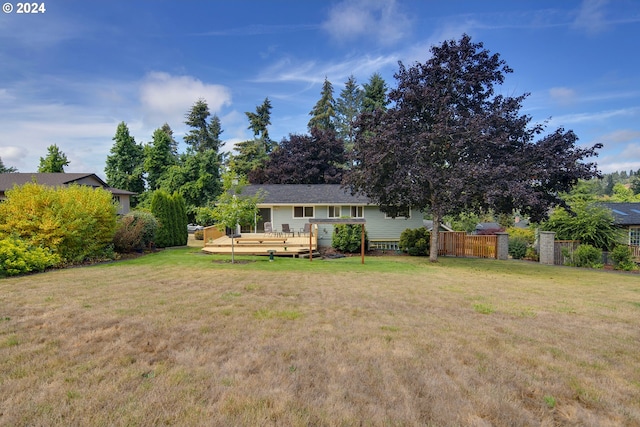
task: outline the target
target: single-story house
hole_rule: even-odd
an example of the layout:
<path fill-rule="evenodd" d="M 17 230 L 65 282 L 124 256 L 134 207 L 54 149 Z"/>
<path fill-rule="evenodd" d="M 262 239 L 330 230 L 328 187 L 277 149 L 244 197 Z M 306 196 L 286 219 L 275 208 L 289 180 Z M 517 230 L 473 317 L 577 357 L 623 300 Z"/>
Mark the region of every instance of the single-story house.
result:
<path fill-rule="evenodd" d="M 241 232 L 264 232 L 264 222 L 270 222 L 275 230 L 282 230 L 282 224 L 288 224 L 291 230 L 301 231 L 310 219 L 365 218 L 370 248 L 397 249 L 400 235 L 407 228 L 418 228 L 423 226 L 423 214 L 417 209 L 409 209 L 405 216 L 392 218 L 384 213 L 366 197 L 352 194 L 337 184 L 274 184 L 270 185 L 247 185 L 242 194 L 253 195 L 262 189 L 264 196 L 263 200 L 258 204 L 259 216 L 251 227 Z M 318 246 L 331 247 L 333 224 L 319 224 L 318 235 Z"/>
<path fill-rule="evenodd" d="M 118 202 L 120 207 L 118 211 L 119 214 L 125 214 L 129 212 L 130 208 L 130 198 L 137 193 L 110 187 L 100 178 L 96 174 L 88 173 L 2 173 L 0 176 L 0 200 L 6 199 L 5 192 L 17 185 L 19 186 L 27 183 L 34 182 L 43 185 L 55 187 L 71 185 L 71 184 L 86 185 L 95 188 L 102 188 L 110 192 L 113 196 L 114 200 Z"/>
<path fill-rule="evenodd" d="M 615 224 L 626 231 L 628 245 L 636 246 L 640 246 L 640 202 L 604 202 L 599 204 L 611 211 L 613 215 Z"/>

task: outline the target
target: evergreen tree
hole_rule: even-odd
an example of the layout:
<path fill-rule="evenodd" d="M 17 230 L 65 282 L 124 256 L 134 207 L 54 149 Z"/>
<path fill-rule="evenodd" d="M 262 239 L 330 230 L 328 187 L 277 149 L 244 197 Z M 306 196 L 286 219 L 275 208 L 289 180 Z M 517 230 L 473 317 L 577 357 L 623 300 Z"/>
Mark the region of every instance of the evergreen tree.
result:
<path fill-rule="evenodd" d="M 114 143 L 106 160 L 105 173 L 107 177 L 107 184 L 112 187 L 127 190 L 140 194 L 144 192 L 144 151 L 142 146 L 136 143 L 133 137 L 129 134 L 129 130 L 125 122 L 121 122 L 118 126 L 114 137 L 113 138 Z"/>
<path fill-rule="evenodd" d="M 345 84 L 345 88 L 341 91 L 340 96 L 336 102 L 336 129 L 339 137 L 344 141 L 347 152 L 349 152 L 355 136 L 354 124 L 356 119 L 362 110 L 363 106 L 363 100 L 364 94 L 361 88 L 357 84 L 354 75 L 350 76 Z"/>
<path fill-rule="evenodd" d="M 269 138 L 268 127 L 271 123 L 270 115 L 272 106 L 268 98 L 265 98 L 264 102 L 260 105 L 256 107 L 256 112 L 245 112 L 249 121 L 248 129 L 252 130 L 254 134 L 254 139 L 240 142 L 235 144 L 235 148 L 238 153 L 233 159 L 235 166 L 235 171 L 239 174 L 246 177 L 254 169 L 264 166 L 269 157 L 269 155 L 277 144 Z"/>
<path fill-rule="evenodd" d="M 169 136 L 170 140 L 170 150 L 173 156 L 177 159 L 178 157 L 178 143 L 173 136 L 173 131 L 168 123 L 165 123 L 160 129 L 165 132 Z"/>
<path fill-rule="evenodd" d="M 12 173 L 17 172 L 17 169 L 13 167 L 6 167 L 2 161 L 1 157 L 0 160 L 0 173 Z"/>
<path fill-rule="evenodd" d="M 363 110 L 366 111 L 371 112 L 377 109 L 386 110 L 389 101 L 387 97 L 387 91 L 388 89 L 386 83 L 379 73 L 374 73 L 370 78 L 369 82 L 363 85 L 364 90 L 363 101 Z"/>
<path fill-rule="evenodd" d="M 170 196 L 165 190 L 157 190 L 153 192 L 151 200 L 151 211 L 160 224 L 156 233 L 156 245 L 160 248 L 172 246 L 173 240 L 172 236 L 173 232 L 173 220 L 171 210 Z"/>
<path fill-rule="evenodd" d="M 171 140 L 169 136 L 166 132 L 159 128 L 154 132 L 152 142 L 144 147 L 144 152 L 145 156 L 144 163 L 144 169 L 147 174 L 147 182 L 148 186 L 151 191 L 158 189 L 160 186 L 160 181 L 169 168 L 176 163 L 171 151 Z"/>
<path fill-rule="evenodd" d="M 211 115 L 207 104 L 204 99 L 199 99 L 187 114 L 185 123 L 192 128 L 184 138 L 185 143 L 195 152 L 202 152 L 208 150 L 213 150 L 218 153 L 221 144 L 220 135 L 222 132 L 219 119 L 215 114 L 211 121 L 207 122 L 208 117 Z"/>
<path fill-rule="evenodd" d="M 219 195 L 221 190 L 221 185 L 218 173 L 220 168 L 219 155 L 213 150 L 207 150 L 201 153 L 196 153 L 190 152 L 182 155 L 178 164 L 170 166 L 160 179 L 159 186 L 171 194 L 175 192 L 179 193 L 184 199 L 187 206 L 187 212 L 192 218 L 197 207 L 205 206 Z"/>
<path fill-rule="evenodd" d="M 308 129 L 310 130 L 314 128 L 325 130 L 335 130 L 336 110 L 335 101 L 333 95 L 333 89 L 332 85 L 326 77 L 325 78 L 321 93 L 321 97 L 315 105 L 309 114 L 311 118 L 308 123 Z"/>
<path fill-rule="evenodd" d="M 39 173 L 64 173 L 64 167 L 69 165 L 69 162 L 65 154 L 61 151 L 57 145 L 53 144 L 54 145 L 49 146 L 47 156 L 44 158 L 40 157 L 40 161 L 38 169 Z"/>
<path fill-rule="evenodd" d="M 262 104 L 256 107 L 256 113 L 249 112 L 245 112 L 250 123 L 248 129 L 252 130 L 255 138 L 261 142 L 264 146 L 264 151 L 268 154 L 273 150 L 273 142 L 270 138 L 268 132 L 268 126 L 271 125 L 271 112 L 272 106 L 269 99 L 266 97 Z"/>

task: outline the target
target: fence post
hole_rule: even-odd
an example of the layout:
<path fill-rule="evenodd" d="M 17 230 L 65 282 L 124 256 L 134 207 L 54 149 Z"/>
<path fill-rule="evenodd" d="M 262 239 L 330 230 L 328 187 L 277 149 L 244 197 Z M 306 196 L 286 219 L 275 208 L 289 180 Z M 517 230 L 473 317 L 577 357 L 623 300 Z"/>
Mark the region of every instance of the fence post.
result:
<path fill-rule="evenodd" d="M 508 233 L 504 232 L 496 232 L 497 237 L 496 250 L 496 258 L 499 260 L 508 260 L 508 245 L 509 237 Z"/>
<path fill-rule="evenodd" d="M 545 231 L 539 231 L 539 261 L 541 264 L 554 265 L 554 250 L 555 232 Z"/>

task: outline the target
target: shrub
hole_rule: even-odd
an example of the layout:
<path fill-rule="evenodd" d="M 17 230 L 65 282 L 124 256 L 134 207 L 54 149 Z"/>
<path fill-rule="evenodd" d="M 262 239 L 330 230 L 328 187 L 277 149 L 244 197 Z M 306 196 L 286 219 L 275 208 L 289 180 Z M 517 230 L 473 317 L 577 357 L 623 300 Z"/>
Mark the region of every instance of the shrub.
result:
<path fill-rule="evenodd" d="M 332 247 L 343 252 L 353 253 L 360 252 L 361 248 L 361 225 L 349 224 L 339 224 L 334 227 L 332 239 Z M 367 247 L 368 239 L 367 234 L 365 230 L 365 247 Z"/>
<path fill-rule="evenodd" d="M 561 207 L 556 208 L 543 226 L 544 230 L 556 232 L 556 239 L 563 240 L 579 240 L 582 244 L 587 244 L 599 249 L 606 250 L 615 247 L 620 237 L 620 229 L 615 225 L 612 213 L 604 207 L 592 204 L 590 205 L 583 202 L 572 203 L 571 207 L 573 214 Z"/>
<path fill-rule="evenodd" d="M 156 234 L 156 244 L 159 247 L 176 246 L 181 246 L 186 244 L 188 239 L 187 228 L 187 218 L 185 204 L 183 197 L 176 193 L 170 195 L 166 192 L 162 190 L 158 190 L 153 193 L 151 204 L 151 210 L 153 214 L 157 219 L 159 223 L 159 227 Z"/>
<path fill-rule="evenodd" d="M 526 256 L 527 246 L 527 242 L 524 238 L 518 237 L 509 238 L 508 247 L 508 252 L 510 256 L 514 259 L 521 259 Z"/>
<path fill-rule="evenodd" d="M 15 235 L 12 235 L 0 240 L 0 277 L 10 276 L 27 273 L 35 271 L 44 271 L 46 268 L 55 266 L 60 263 L 60 257 L 49 250 L 44 248 L 31 245 L 29 243 Z"/>
<path fill-rule="evenodd" d="M 429 254 L 430 238 L 430 234 L 424 226 L 416 229 L 405 229 L 401 234 L 399 244 L 401 250 L 413 256 L 425 256 Z"/>
<path fill-rule="evenodd" d="M 120 219 L 118 228 L 114 236 L 114 250 L 119 253 L 128 253 L 143 248 L 142 238 L 144 226 L 143 221 L 136 221 L 134 217 L 130 215 L 126 215 Z"/>
<path fill-rule="evenodd" d="M 610 256 L 614 263 L 614 268 L 618 270 L 631 271 L 637 268 L 633 260 L 632 253 L 631 249 L 627 246 L 623 245 L 618 245 L 610 252 Z"/>
<path fill-rule="evenodd" d="M 103 189 L 79 185 L 55 188 L 31 183 L 16 187 L 6 192 L 7 200 L 0 204 L 0 238 L 9 236 L 14 232 L 31 246 L 46 248 L 59 255 L 62 262 L 80 262 L 88 259 L 104 257 L 109 251 L 116 228 L 116 218 L 117 206 L 109 192 Z"/>
<path fill-rule="evenodd" d="M 563 250 L 563 254 L 568 257 L 569 260 L 568 264 L 576 267 L 599 268 L 603 268 L 602 259 L 602 250 L 594 247 L 588 244 L 582 244 L 570 254 Z"/>
<path fill-rule="evenodd" d="M 512 227 L 507 230 L 510 238 L 520 238 L 525 240 L 528 245 L 533 245 L 535 241 L 535 229 L 531 228 L 526 228 Z"/>
<path fill-rule="evenodd" d="M 539 256 L 535 248 L 533 247 L 527 247 L 525 255 L 525 258 L 531 260 L 535 261 L 539 261 Z"/>
<path fill-rule="evenodd" d="M 196 230 L 194 233 L 194 239 L 197 240 L 203 240 L 204 238 L 204 231 L 202 230 Z"/>

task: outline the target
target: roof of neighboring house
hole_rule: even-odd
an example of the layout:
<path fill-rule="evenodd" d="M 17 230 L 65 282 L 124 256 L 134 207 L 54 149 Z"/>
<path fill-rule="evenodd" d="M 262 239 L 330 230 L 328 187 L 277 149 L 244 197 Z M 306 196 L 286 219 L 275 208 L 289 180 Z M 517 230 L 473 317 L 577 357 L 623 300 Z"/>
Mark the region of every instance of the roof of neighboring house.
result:
<path fill-rule="evenodd" d="M 261 204 L 319 204 L 354 205 L 367 205 L 371 204 L 367 197 L 358 195 L 352 195 L 338 184 L 270 184 L 266 185 L 249 185 L 244 188 L 243 194 L 252 195 L 256 194 L 261 188 L 264 192 L 264 197 Z"/>
<path fill-rule="evenodd" d="M 57 186 L 68 185 L 88 178 L 96 181 L 102 187 L 113 194 L 120 195 L 133 195 L 137 193 L 110 187 L 100 178 L 96 174 L 90 173 L 2 173 L 0 176 L 0 193 L 3 193 L 17 185 L 23 185 L 32 182 L 36 182 L 39 184 L 50 186 Z"/>
<path fill-rule="evenodd" d="M 424 227 L 429 231 L 432 231 L 433 227 L 433 220 L 423 220 Z M 454 230 L 445 224 L 441 223 L 440 226 L 440 231 L 448 231 L 450 232 Z"/>
<path fill-rule="evenodd" d="M 611 210 L 613 214 L 615 223 L 618 225 L 640 225 L 640 202 L 604 202 L 599 204 Z"/>

